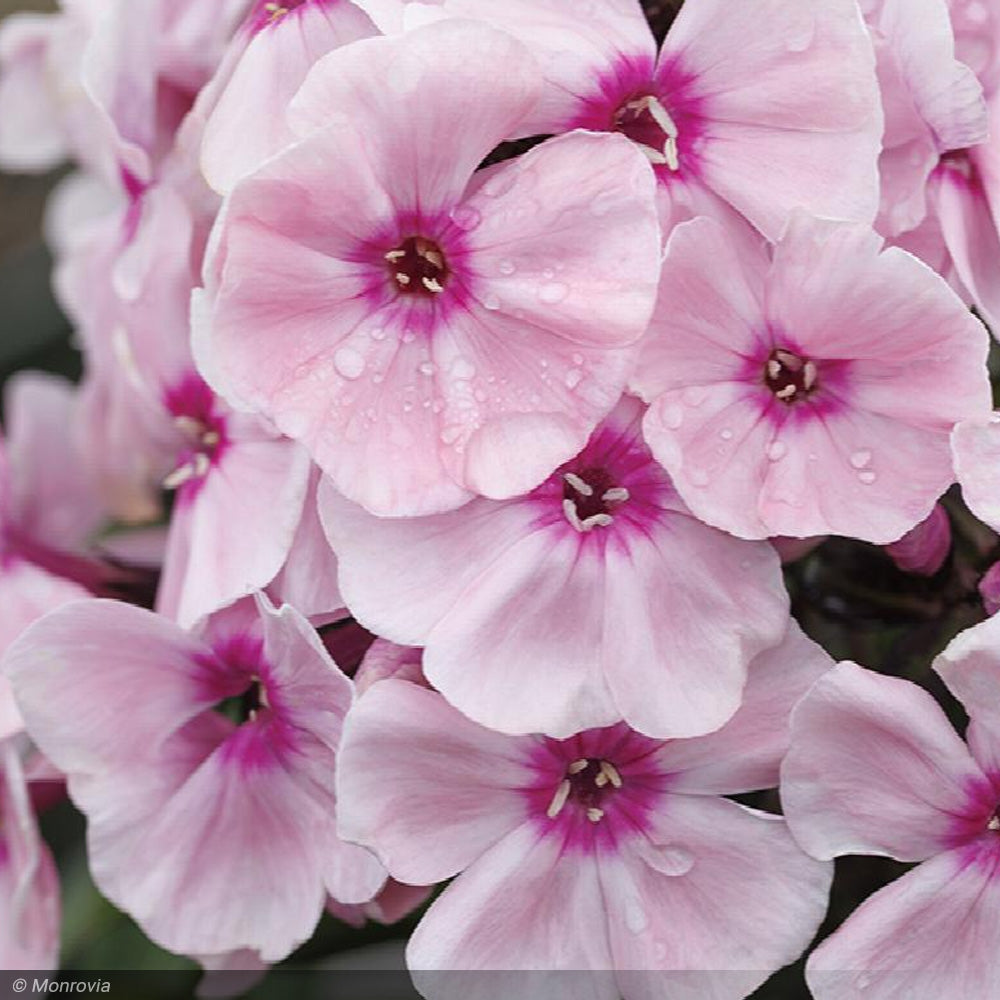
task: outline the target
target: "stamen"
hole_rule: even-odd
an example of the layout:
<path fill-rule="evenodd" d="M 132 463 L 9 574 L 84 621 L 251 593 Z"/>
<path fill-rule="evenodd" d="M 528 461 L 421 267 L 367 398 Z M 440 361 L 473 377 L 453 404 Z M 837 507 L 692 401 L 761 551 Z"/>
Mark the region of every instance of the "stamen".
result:
<path fill-rule="evenodd" d="M 601 808 L 592 807 L 587 810 L 587 817 L 593 824 L 598 822 L 604 817 L 604 812 Z"/>
<path fill-rule="evenodd" d="M 790 399 L 796 395 L 797 389 L 794 384 L 790 384 L 774 393 L 776 397 L 783 400 Z"/>
<path fill-rule="evenodd" d="M 773 358 L 767 362 L 767 372 L 769 377 L 773 380 L 777 379 L 781 375 L 782 369 L 781 362 Z"/>
<path fill-rule="evenodd" d="M 204 433 L 201 438 L 202 443 L 207 447 L 214 447 L 220 443 L 220 434 L 216 431 L 212 430 Z"/>
<path fill-rule="evenodd" d="M 387 252 L 384 256 L 384 259 L 389 262 L 393 263 L 398 260 L 403 259 L 406 255 L 406 251 L 399 249 Z"/>
<path fill-rule="evenodd" d="M 588 767 L 588 763 L 587 759 L 579 759 L 571 764 L 568 769 L 569 774 L 574 775 L 582 772 Z"/>
<path fill-rule="evenodd" d="M 204 477 L 209 471 L 211 464 L 209 456 L 202 452 L 197 452 L 194 457 L 194 475 L 199 478 Z"/>
<path fill-rule="evenodd" d="M 568 779 L 564 779 L 558 787 L 549 805 L 546 813 L 548 818 L 552 819 L 556 818 L 566 804 L 571 790 L 571 784 Z"/>
<path fill-rule="evenodd" d="M 564 473 L 564 480 L 577 492 L 585 497 L 589 497 L 593 495 L 593 488 L 580 477 L 572 472 Z"/>
<path fill-rule="evenodd" d="M 195 477 L 196 473 L 194 468 L 189 462 L 176 469 L 165 477 L 162 483 L 163 488 L 167 490 L 173 490 L 178 488 Z"/>
<path fill-rule="evenodd" d="M 579 518 L 574 502 L 570 499 L 563 499 L 563 510 L 566 517 L 575 530 L 582 532 L 586 530 Z"/>
<path fill-rule="evenodd" d="M 437 279 L 429 277 L 422 277 L 422 285 L 429 291 L 436 294 L 443 292 L 443 287 Z"/>
<path fill-rule="evenodd" d="M 607 490 L 601 497 L 602 501 L 609 503 L 620 502 L 625 502 L 629 500 L 630 496 L 628 489 L 621 487 L 617 487 Z"/>
<path fill-rule="evenodd" d="M 797 355 L 781 349 L 774 351 L 774 356 L 781 365 L 793 371 L 797 371 L 801 369 L 803 365 L 802 359 Z"/>
<path fill-rule="evenodd" d="M 647 158 L 653 165 L 666 165 L 670 166 L 670 162 L 665 152 L 663 152 L 645 144 L 637 142 L 635 144 L 638 148 Z M 675 166 L 670 169 L 677 169 Z"/>
<path fill-rule="evenodd" d="M 185 415 L 180 415 L 174 418 L 175 425 L 184 435 L 194 438 L 199 438 L 204 429 L 203 424 L 195 418 Z"/>
<path fill-rule="evenodd" d="M 613 787 L 617 789 L 622 787 L 622 780 L 620 774 L 613 764 L 607 761 L 600 761 L 601 774 L 606 777 Z"/>
<path fill-rule="evenodd" d="M 1000 830 L 1000 815 L 994 815 L 990 820 L 987 825 L 987 829 L 995 832 Z"/>
<path fill-rule="evenodd" d="M 608 776 L 602 771 L 596 775 L 595 780 L 595 785 L 599 788 L 601 788 L 608 784 L 609 780 Z"/>
<path fill-rule="evenodd" d="M 674 172 L 678 171 L 680 167 L 679 160 L 679 153 L 675 137 L 669 136 L 665 142 L 663 153 L 665 162 L 669 169 Z"/>
<path fill-rule="evenodd" d="M 817 371 L 815 363 L 811 361 L 806 361 L 803 371 L 803 382 L 804 388 L 808 391 L 813 387 L 816 381 Z"/>
<path fill-rule="evenodd" d="M 669 138 L 676 140 L 679 135 L 679 131 L 676 124 L 667 110 L 659 100 L 652 96 L 645 98 L 645 109 L 648 110 L 651 116 Z"/>
<path fill-rule="evenodd" d="M 605 513 L 597 513 L 579 522 L 581 530 L 585 532 L 591 530 L 595 527 L 605 527 L 613 524 L 613 517 Z"/>
<path fill-rule="evenodd" d="M 410 285 L 411 279 L 408 274 L 401 272 L 395 272 L 395 279 L 400 285 L 405 287 Z"/>
<path fill-rule="evenodd" d="M 417 253 L 441 271 L 444 267 L 444 260 L 443 256 L 440 252 L 422 247 L 418 244 Z"/>

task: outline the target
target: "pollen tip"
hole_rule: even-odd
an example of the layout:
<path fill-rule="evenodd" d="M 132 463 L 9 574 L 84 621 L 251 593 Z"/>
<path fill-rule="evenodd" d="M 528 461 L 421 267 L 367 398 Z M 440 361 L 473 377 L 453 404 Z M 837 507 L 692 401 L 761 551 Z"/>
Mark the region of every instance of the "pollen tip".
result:
<path fill-rule="evenodd" d="M 581 758 L 569 765 L 568 773 L 572 775 L 580 773 L 586 769 L 588 765 L 587 759 L 583 759 Z"/>
<path fill-rule="evenodd" d="M 571 790 L 571 784 L 568 779 L 564 779 L 558 786 L 548 807 L 546 814 L 549 819 L 553 819 L 557 817 L 565 805 Z"/>
<path fill-rule="evenodd" d="M 587 817 L 590 822 L 595 823 L 599 822 L 604 817 L 604 812 L 601 808 L 592 807 L 587 810 Z"/>

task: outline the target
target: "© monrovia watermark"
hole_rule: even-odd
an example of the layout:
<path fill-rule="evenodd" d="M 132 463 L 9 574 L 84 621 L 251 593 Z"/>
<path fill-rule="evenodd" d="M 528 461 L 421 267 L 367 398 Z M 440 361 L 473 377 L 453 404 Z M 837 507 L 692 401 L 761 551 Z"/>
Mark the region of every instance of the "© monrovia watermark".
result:
<path fill-rule="evenodd" d="M 20 978 L 11 983 L 15 993 L 23 993 L 29 991 L 34 994 L 69 993 L 110 993 L 110 980 L 81 980 L 77 981 L 42 978 L 33 978 L 29 981 L 24 978 Z"/>

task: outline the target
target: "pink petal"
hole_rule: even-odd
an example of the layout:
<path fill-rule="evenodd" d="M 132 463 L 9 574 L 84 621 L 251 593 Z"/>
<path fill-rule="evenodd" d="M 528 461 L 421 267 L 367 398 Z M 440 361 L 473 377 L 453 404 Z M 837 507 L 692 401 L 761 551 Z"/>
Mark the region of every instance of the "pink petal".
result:
<path fill-rule="evenodd" d="M 74 387 L 64 379 L 39 372 L 19 372 L 5 386 L 5 423 L 7 434 L 7 456 L 10 466 L 10 510 L 5 513 L 18 527 L 46 545 L 55 548 L 78 549 L 100 525 L 104 516 L 92 472 L 88 467 L 81 442 L 74 432 L 78 427 L 79 407 Z"/>
<path fill-rule="evenodd" d="M 658 753 L 663 769 L 671 774 L 670 790 L 698 794 L 730 795 L 778 785 L 779 765 L 789 746 L 791 711 L 816 680 L 833 666 L 833 660 L 792 621 L 784 639 L 778 646 L 757 655 L 750 664 L 741 705 L 729 722 L 716 732 L 692 739 L 668 741 Z"/>
<path fill-rule="evenodd" d="M 638 841 L 629 853 L 601 857 L 598 862 L 610 929 L 612 954 L 621 991 L 632 1000 L 653 1000 L 662 996 L 707 997 L 736 1000 L 747 996 L 773 972 L 798 958 L 808 945 L 825 914 L 833 866 L 812 860 L 798 849 L 780 817 L 753 811 L 723 799 L 668 796 L 651 840 Z"/>
<path fill-rule="evenodd" d="M 429 214 L 451 210 L 477 166 L 497 144 L 515 134 L 539 98 L 541 81 L 537 66 L 527 49 L 509 35 L 470 21 L 443 21 L 397 37 L 366 39 L 335 51 L 317 63 L 293 101 L 288 121 L 300 136 L 343 119 L 366 124 L 365 139 L 377 182 L 391 192 L 397 208 Z"/>
<path fill-rule="evenodd" d="M 939 852 L 959 829 L 968 805 L 968 790 L 984 783 L 982 773 L 932 697 L 911 682 L 870 672 L 852 663 L 842 663 L 819 680 L 792 715 L 791 747 L 781 768 L 781 794 L 785 815 L 796 838 L 813 856 L 828 858 L 851 853 L 879 854 L 913 862 Z"/>
<path fill-rule="evenodd" d="M 985 773 L 992 776 L 1000 774 L 1000 618 L 993 617 L 965 630 L 951 641 L 946 649 L 934 662 L 934 668 L 965 708 L 970 720 L 966 737 L 973 755 Z"/>
<path fill-rule="evenodd" d="M 950 519 L 944 507 L 938 502 L 928 517 L 900 539 L 887 547 L 886 551 L 901 570 L 930 577 L 935 575 L 944 564 L 951 550 L 952 538 Z"/>
<path fill-rule="evenodd" d="M 201 154 L 201 167 L 209 184 L 220 193 L 228 193 L 240 178 L 250 173 L 272 155 L 294 141 L 295 135 L 286 123 L 286 109 L 311 68 L 322 56 L 342 46 L 375 34 L 371 21 L 352 3 L 319 1 L 297 5 L 289 16 L 281 17 L 252 36 L 241 54 L 206 123 Z"/>
<path fill-rule="evenodd" d="M 475 725 L 449 706 L 439 694 L 404 681 L 386 680 L 371 687 L 349 713 L 338 760 L 337 787 L 340 836 L 373 848 L 395 879 L 424 886 L 454 876 L 523 821 L 528 811 L 519 789 L 532 779 L 526 760 L 533 742 L 503 736 Z"/>
<path fill-rule="evenodd" d="M 291 441 L 270 435 L 258 425 L 243 438 L 232 441 L 203 479 L 193 497 L 180 496 L 172 518 L 164 571 L 157 600 L 157 610 L 187 628 L 200 618 L 269 584 L 286 562 L 302 515 L 311 466 L 304 450 Z"/>
<path fill-rule="evenodd" d="M 997 877 L 997 858 L 995 848 L 991 856 L 971 865 L 961 852 L 951 851 L 925 862 L 868 899 L 812 955 L 807 966 L 807 982 L 815 1000 L 850 1000 L 861 994 L 882 1000 L 938 1000 L 945 997 L 990 997 L 1000 991 L 1000 973 L 995 959 L 1000 942 L 995 914 L 1000 902 L 1000 881 Z"/>
<path fill-rule="evenodd" d="M 594 1000 L 610 1000 L 618 996 L 612 976 L 592 974 L 592 970 L 609 970 L 612 966 L 602 889 L 595 860 L 563 852 L 558 838 L 542 837 L 527 823 L 518 827 L 484 853 L 435 901 L 411 937 L 407 949 L 407 963 L 419 988 L 431 995 L 455 996 L 460 990 L 486 998 L 519 996 L 526 982 L 525 972 L 534 969 L 547 999 L 566 1000 L 583 995 Z M 461 975 L 461 970 L 483 970 L 484 976 Z M 520 969 L 517 975 L 502 975 Z"/>
<path fill-rule="evenodd" d="M 148 611 L 113 601 L 85 600 L 60 608 L 26 631 L 8 652 L 3 665 L 36 744 L 64 772 L 91 773 L 116 765 L 126 765 L 157 751 L 159 745 L 206 705 L 206 697 L 194 663 L 209 651 L 203 644 L 181 632 L 176 625 Z M 143 698 L 136 699 L 135 691 L 143 691 Z"/>
<path fill-rule="evenodd" d="M 57 872 L 51 854 L 39 835 L 15 741 L 5 740 L 0 745 L 0 815 L 3 819 L 3 828 L 0 834 L 0 970 L 56 969 L 59 964 L 60 894 Z"/>
<path fill-rule="evenodd" d="M 767 0 L 735 7 L 723 0 L 685 6 L 669 31 L 660 59 L 661 73 L 676 64 L 681 72 L 693 78 L 691 93 L 703 102 L 706 131 L 698 154 L 704 181 L 725 198 L 772 240 L 778 238 L 791 210 L 801 206 L 819 215 L 871 222 L 878 203 L 877 159 L 883 130 L 871 43 L 854 3 L 843 0 L 807 7 L 784 0 Z"/>
<path fill-rule="evenodd" d="M 962 497 L 969 508 L 977 517 L 996 530 L 1000 529 L 1000 413 L 989 416 L 989 420 L 977 420 L 960 423 L 954 429 L 951 438 L 955 472 L 962 489 Z"/>
<path fill-rule="evenodd" d="M 631 727 L 649 736 L 674 738 L 700 735 L 723 726 L 740 706 L 749 662 L 759 653 L 779 643 L 787 625 L 787 598 L 775 551 L 767 544 L 742 543 L 686 515 L 666 518 L 625 547 L 609 546 L 604 560 L 603 665 L 615 704 Z M 651 595 L 671 594 L 666 603 Z"/>

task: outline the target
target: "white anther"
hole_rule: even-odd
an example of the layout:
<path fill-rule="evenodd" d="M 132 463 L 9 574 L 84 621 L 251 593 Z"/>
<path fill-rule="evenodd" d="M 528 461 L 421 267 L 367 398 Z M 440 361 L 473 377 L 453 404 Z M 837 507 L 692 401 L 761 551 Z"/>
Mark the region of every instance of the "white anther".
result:
<path fill-rule="evenodd" d="M 616 768 L 609 761 L 600 761 L 601 774 L 606 777 L 613 787 L 617 789 L 622 787 L 622 780 L 620 774 Z"/>
<path fill-rule="evenodd" d="M 596 775 L 594 780 L 597 787 L 601 788 L 608 784 L 609 780 L 607 775 L 602 771 Z"/>
<path fill-rule="evenodd" d="M 592 496 L 594 491 L 592 487 L 576 474 L 570 472 L 564 474 L 564 480 L 577 492 L 586 497 Z"/>
<path fill-rule="evenodd" d="M 176 489 L 193 478 L 196 474 L 194 468 L 191 463 L 187 463 L 174 470 L 164 478 L 162 485 L 165 490 L 172 490 Z"/>
<path fill-rule="evenodd" d="M 582 772 L 588 767 L 588 763 L 587 759 L 579 759 L 568 766 L 568 774 L 574 775 Z"/>
<path fill-rule="evenodd" d="M 442 255 L 438 251 L 427 249 L 422 249 L 418 248 L 418 255 L 440 270 L 444 270 L 444 260 Z"/>
<path fill-rule="evenodd" d="M 574 501 L 570 499 L 563 499 L 563 509 L 565 517 L 576 530 L 582 532 L 586 530 L 579 518 Z"/>
<path fill-rule="evenodd" d="M 775 357 L 783 366 L 794 371 L 800 370 L 802 366 L 802 360 L 799 356 L 787 351 L 779 349 L 775 351 Z"/>
<path fill-rule="evenodd" d="M 443 292 L 443 287 L 437 279 L 426 276 L 422 278 L 422 285 L 429 291 L 436 294 Z"/>
<path fill-rule="evenodd" d="M 406 251 L 397 249 L 387 252 L 384 257 L 386 261 L 393 263 L 398 260 L 405 258 L 406 254 Z"/>
<path fill-rule="evenodd" d="M 790 384 L 775 393 L 776 397 L 783 400 L 792 398 L 796 395 L 797 389 L 794 384 Z"/>
<path fill-rule="evenodd" d="M 201 451 L 194 455 L 194 475 L 199 478 L 205 476 L 209 471 L 211 464 L 209 457 Z"/>
<path fill-rule="evenodd" d="M 569 780 L 563 780 L 558 787 L 548 807 L 546 814 L 550 819 L 556 818 L 565 805 L 571 790 L 571 785 Z"/>
<path fill-rule="evenodd" d="M 214 447 L 220 443 L 220 436 L 217 431 L 211 430 L 213 431 L 208 431 L 203 434 L 201 439 L 204 446 L 209 447 Z"/>
<path fill-rule="evenodd" d="M 767 373 L 769 378 L 773 380 L 779 378 L 782 372 L 782 365 L 778 360 L 770 359 L 767 363 Z"/>
<path fill-rule="evenodd" d="M 195 418 L 185 415 L 176 416 L 173 423 L 184 435 L 194 438 L 200 437 L 204 430 L 203 424 Z"/>
<path fill-rule="evenodd" d="M 599 822 L 604 817 L 604 811 L 599 808 L 593 807 L 588 809 L 586 814 L 588 819 L 593 823 Z"/>
<path fill-rule="evenodd" d="M 803 373 L 803 386 L 807 390 L 811 389 L 815 383 L 817 375 L 817 371 L 815 363 L 811 361 L 807 361 L 804 366 Z"/>
<path fill-rule="evenodd" d="M 409 275 L 405 273 L 401 272 L 395 272 L 395 278 L 398 283 L 403 286 L 407 286 L 411 283 L 411 279 Z"/>
<path fill-rule="evenodd" d="M 675 140 L 679 135 L 679 131 L 676 124 L 667 110 L 657 98 L 650 96 L 645 99 L 645 106 L 654 120 L 668 137 Z"/>
<path fill-rule="evenodd" d="M 638 148 L 647 158 L 653 165 L 669 165 L 668 157 L 661 151 L 642 143 L 634 143 Z"/>
<path fill-rule="evenodd" d="M 987 825 L 987 829 L 991 831 L 1000 831 L 1000 816 L 994 815 L 990 820 Z"/>
<path fill-rule="evenodd" d="M 679 170 L 679 153 L 675 137 L 668 136 L 665 142 L 663 151 L 664 161 L 670 170 L 675 172 Z"/>
<path fill-rule="evenodd" d="M 610 515 L 602 512 L 590 516 L 580 522 L 580 530 L 585 532 L 591 530 L 596 527 L 604 527 L 612 525 L 614 518 Z"/>
<path fill-rule="evenodd" d="M 601 497 L 602 501 L 609 503 L 624 502 L 628 501 L 630 497 L 629 491 L 623 487 L 614 487 L 606 491 Z"/>

